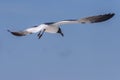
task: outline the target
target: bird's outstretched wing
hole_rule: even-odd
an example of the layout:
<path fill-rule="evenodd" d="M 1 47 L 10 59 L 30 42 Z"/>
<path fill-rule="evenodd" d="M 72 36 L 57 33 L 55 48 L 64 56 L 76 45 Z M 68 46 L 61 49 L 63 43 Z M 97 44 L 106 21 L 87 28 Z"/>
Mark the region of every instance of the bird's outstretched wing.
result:
<path fill-rule="evenodd" d="M 25 29 L 26 30 L 18 31 L 13 31 L 9 30 L 7 31 L 14 35 L 17 36 L 26 36 L 26 35 L 39 32 L 41 29 L 41 27 L 35 26 L 33 26 L 33 27 Z"/>
<path fill-rule="evenodd" d="M 99 15 L 87 17 L 79 19 L 75 20 L 77 19 L 65 20 L 54 23 L 54 25 L 58 25 L 69 24 L 82 23 L 95 23 L 102 22 L 108 20 L 114 16 L 116 14 L 112 13 L 108 13 L 110 14 Z"/>
<path fill-rule="evenodd" d="M 17 36 L 24 36 L 28 34 L 32 34 L 30 32 L 24 31 L 20 31 L 16 32 L 8 30 L 8 32 L 9 32 L 14 35 Z"/>
<path fill-rule="evenodd" d="M 92 16 L 80 19 L 76 20 L 77 19 L 73 20 L 65 20 L 53 23 L 47 23 L 47 25 L 53 25 L 60 26 L 58 25 L 68 24 L 81 23 L 93 23 L 102 22 L 108 20 L 114 16 L 116 14 L 112 13 L 107 14 L 101 15 Z M 17 36 L 24 36 L 29 34 L 36 33 L 40 31 L 44 31 L 42 30 L 45 29 L 46 26 L 43 25 L 41 28 L 41 26 L 37 27 L 39 26 L 33 26 L 35 27 L 24 29 L 26 30 L 16 32 L 8 30 L 8 32 L 9 32 L 14 35 Z"/>

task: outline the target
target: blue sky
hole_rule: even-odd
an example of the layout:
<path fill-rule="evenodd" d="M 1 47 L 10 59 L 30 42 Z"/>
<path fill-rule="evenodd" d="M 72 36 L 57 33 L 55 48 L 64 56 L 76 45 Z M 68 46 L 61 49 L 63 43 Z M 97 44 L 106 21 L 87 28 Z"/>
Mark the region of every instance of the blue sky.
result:
<path fill-rule="evenodd" d="M 0 80 L 120 80 L 120 57 L 119 59 L 120 53 L 120 20 L 119 16 L 120 10 L 119 12 L 120 4 L 119 6 L 120 1 L 116 0 L 73 0 L 35 0 L 28 1 L 22 0 L 16 1 L 18 0 L 1 0 L 0 3 L 0 27 L 1 25 L 0 34 Z M 61 26 L 63 32 L 65 36 L 63 38 L 58 34 L 51 34 L 45 33 L 41 39 L 37 39 L 36 34 L 31 35 L 23 37 L 16 37 L 12 35 L 6 31 L 8 29 L 16 31 L 17 30 L 22 30 L 26 28 L 46 22 L 50 22 L 62 20 L 67 19 L 77 19 L 89 16 L 108 13 L 113 12 L 117 14 L 113 18 L 108 21 L 100 23 L 94 24 L 79 24 L 65 25 Z"/>

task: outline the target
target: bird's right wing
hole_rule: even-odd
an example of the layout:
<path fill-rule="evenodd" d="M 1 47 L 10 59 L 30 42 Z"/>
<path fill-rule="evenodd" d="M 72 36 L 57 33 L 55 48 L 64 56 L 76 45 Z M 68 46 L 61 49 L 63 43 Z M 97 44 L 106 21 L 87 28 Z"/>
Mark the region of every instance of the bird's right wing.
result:
<path fill-rule="evenodd" d="M 108 20 L 114 16 L 116 14 L 112 13 L 107 14 L 94 16 L 83 18 L 78 21 L 81 23 L 95 23 L 102 22 Z"/>
<path fill-rule="evenodd" d="M 110 14 L 99 15 L 87 17 L 79 19 L 67 20 L 60 21 L 53 24 L 53 25 L 57 25 L 70 24 L 83 23 L 95 23 L 102 22 L 108 20 L 114 16 L 116 14 L 112 13 L 108 13 Z"/>

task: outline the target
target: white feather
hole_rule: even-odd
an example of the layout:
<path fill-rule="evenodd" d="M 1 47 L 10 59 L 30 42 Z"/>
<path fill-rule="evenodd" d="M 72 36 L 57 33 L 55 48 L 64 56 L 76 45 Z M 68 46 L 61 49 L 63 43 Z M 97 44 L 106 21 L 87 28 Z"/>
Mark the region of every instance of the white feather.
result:
<path fill-rule="evenodd" d="M 108 14 L 100 15 L 87 17 L 85 18 L 70 20 L 66 20 L 60 21 L 53 23 L 49 23 L 41 24 L 37 26 L 30 28 L 28 28 L 22 31 L 14 32 L 13 32 L 9 30 L 7 30 L 13 34 L 13 35 L 18 36 L 25 36 L 25 35 L 39 32 L 43 31 L 44 34 L 44 32 L 53 33 L 57 33 L 61 32 L 62 36 L 63 34 L 60 28 L 58 27 L 65 24 L 69 24 L 84 23 L 93 23 L 102 22 L 107 20 L 111 18 L 116 14 L 112 13 L 113 14 L 110 13 Z"/>

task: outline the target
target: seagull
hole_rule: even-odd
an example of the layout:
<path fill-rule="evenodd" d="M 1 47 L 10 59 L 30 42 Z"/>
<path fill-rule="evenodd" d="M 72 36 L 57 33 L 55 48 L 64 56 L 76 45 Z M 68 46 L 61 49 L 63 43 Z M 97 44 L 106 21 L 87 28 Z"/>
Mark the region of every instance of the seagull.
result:
<path fill-rule="evenodd" d="M 109 13 L 107 14 L 99 15 L 87 17 L 79 19 L 74 19 L 64 20 L 56 22 L 51 22 L 45 23 L 35 26 L 34 26 L 30 28 L 24 29 L 26 30 L 18 31 L 14 31 L 8 30 L 8 32 L 9 32 L 15 36 L 25 36 L 29 34 L 38 33 L 37 35 L 39 40 L 40 39 L 44 33 L 44 32 L 51 33 L 58 33 L 62 36 L 64 36 L 64 35 L 60 27 L 61 25 L 68 24 L 75 24 L 79 23 L 83 24 L 88 23 L 97 23 L 106 21 L 113 17 L 115 14 L 116 13 Z"/>

